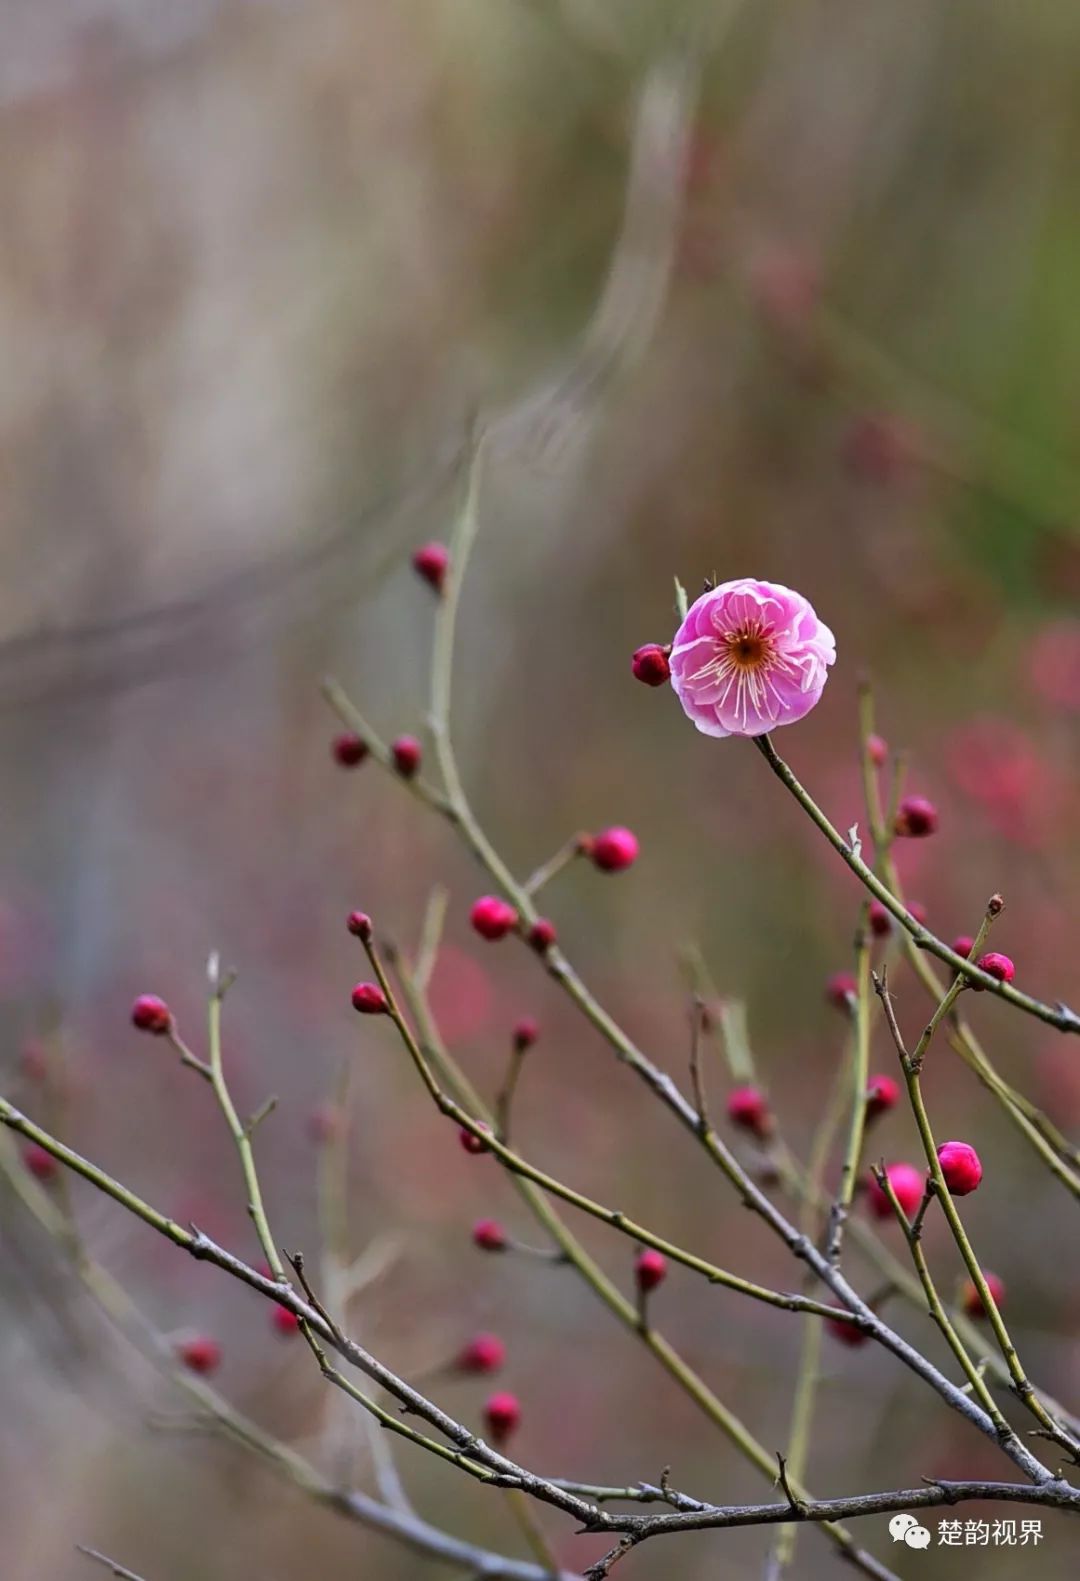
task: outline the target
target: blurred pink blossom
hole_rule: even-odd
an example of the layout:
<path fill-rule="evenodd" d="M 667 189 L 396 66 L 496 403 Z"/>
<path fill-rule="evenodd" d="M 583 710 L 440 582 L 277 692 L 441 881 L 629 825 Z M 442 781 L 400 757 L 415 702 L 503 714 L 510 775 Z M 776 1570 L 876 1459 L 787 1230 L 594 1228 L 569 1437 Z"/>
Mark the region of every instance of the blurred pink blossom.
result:
<path fill-rule="evenodd" d="M 454 1047 L 476 1035 L 491 1019 L 494 1001 L 492 981 L 487 971 L 471 957 L 450 944 L 445 944 L 441 951 L 432 977 L 431 994 L 433 1012 L 446 1042 Z"/>
<path fill-rule="evenodd" d="M 834 636 L 803 596 L 781 585 L 745 578 L 719 585 L 696 600 L 676 634 L 671 655 L 671 683 L 685 711 L 701 732 L 715 737 L 760 735 L 804 717 L 819 700 L 836 653 Z"/>
<path fill-rule="evenodd" d="M 949 776 L 957 787 L 978 802 L 990 822 L 1002 835 L 1032 849 L 1051 843 L 1069 804 L 1068 786 L 1060 770 L 1039 751 L 1027 734 L 1010 720 L 993 716 L 979 716 L 958 727 L 948 739 L 945 756 Z"/>
<path fill-rule="evenodd" d="M 820 269 L 813 258 L 795 249 L 772 246 L 757 252 L 751 259 L 748 272 L 751 293 L 758 310 L 770 322 L 784 330 L 801 329 L 808 324 L 819 304 L 822 286 Z"/>
<path fill-rule="evenodd" d="M 883 486 L 900 482 L 908 476 L 919 461 L 920 444 L 917 432 L 901 419 L 891 413 L 871 413 L 860 416 L 847 432 L 843 445 L 843 457 L 850 470 L 859 478 Z"/>
<path fill-rule="evenodd" d="M 1033 641 L 1029 657 L 1029 671 L 1032 688 L 1044 701 L 1065 709 L 1080 711 L 1080 620 L 1062 620 L 1046 626 Z"/>

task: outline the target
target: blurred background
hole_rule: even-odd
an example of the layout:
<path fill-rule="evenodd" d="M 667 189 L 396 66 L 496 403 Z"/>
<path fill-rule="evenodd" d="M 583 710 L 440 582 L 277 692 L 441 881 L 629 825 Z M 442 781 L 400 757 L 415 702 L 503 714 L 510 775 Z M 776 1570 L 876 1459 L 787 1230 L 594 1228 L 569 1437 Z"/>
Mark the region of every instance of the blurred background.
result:
<path fill-rule="evenodd" d="M 243 1112 L 279 1095 L 257 1144 L 277 1240 L 317 1250 L 318 1120 L 341 1058 L 354 1060 L 349 1189 L 353 1249 L 390 1244 L 394 1257 L 354 1307 L 352 1329 L 407 1377 L 451 1357 L 477 1328 L 499 1332 L 524 1419 L 514 1448 L 542 1472 L 620 1484 L 661 1474 L 701 1497 L 753 1501 L 769 1489 L 567 1269 L 472 1247 L 472 1221 L 494 1215 L 527 1242 L 538 1235 L 491 1159 L 471 1159 L 426 1102 L 385 1025 L 358 1025 L 347 996 L 361 966 L 342 919 L 356 905 L 411 948 L 433 883 L 451 893 L 433 1000 L 448 1042 L 486 1095 L 496 1090 L 517 1016 L 540 1020 L 515 1109 L 519 1145 L 541 1165 L 725 1265 L 785 1289 L 796 1279 L 781 1250 L 514 941 L 487 946 L 467 928 L 470 902 L 489 887 L 441 827 L 373 765 L 340 769 L 318 679 L 333 670 L 383 735 L 424 734 L 433 596 L 408 565 L 417 544 L 447 536 L 463 439 L 477 409 L 495 415 L 499 437 L 461 619 L 454 723 L 466 781 L 496 846 L 524 874 L 577 830 L 629 824 L 643 851 L 624 875 L 575 865 L 544 901 L 573 960 L 645 1049 L 684 1083 L 688 1042 L 681 950 L 697 945 L 720 994 L 745 1001 L 754 1052 L 791 1146 L 805 1152 L 845 1038 L 822 984 L 849 964 L 858 890 L 747 744 L 697 736 L 669 694 L 633 683 L 630 651 L 674 632 L 672 581 L 755 574 L 799 588 L 836 632 L 840 657 L 819 709 L 778 744 L 842 829 L 860 817 L 855 680 L 874 674 L 881 733 L 909 754 L 908 786 L 939 804 L 940 834 L 899 851 L 905 882 L 940 935 L 973 932 L 992 889 L 1009 902 L 996 936 L 1033 994 L 1076 1002 L 1080 507 L 1080 11 L 1065 0 L 806 0 L 734 6 L 591 0 L 0 0 L 0 798 L 0 1066 L 5 1093 L 158 1205 L 255 1257 L 235 1157 L 205 1087 L 127 1019 L 136 993 L 162 993 L 200 1049 L 207 952 L 217 947 L 240 974 L 227 1006 L 227 1062 Z M 4 1581 L 75 1581 L 93 1571 L 71 1545 L 102 1547 L 152 1581 L 451 1574 L 310 1504 L 237 1446 L 188 1432 L 190 1407 L 104 1324 L 51 1238 L 1 1183 L 0 1488 Z M 265 1305 L 74 1182 L 67 1190 L 85 1244 L 164 1334 L 214 1336 L 223 1394 L 331 1474 L 329 1394 L 301 1340 L 277 1333 Z M 966 1216 L 981 1256 L 1008 1284 L 1008 1313 L 1031 1375 L 1076 1407 L 1080 1392 L 1072 1203 L 944 1046 L 926 1081 L 937 1133 L 975 1141 L 988 1169 Z M 997 1476 L 1001 1458 L 882 1352 L 826 1343 L 809 1485 L 830 1497 L 942 1475 Z M 673 1271 L 655 1300 L 655 1320 L 769 1449 L 786 1443 L 802 1323 Z M 971 1015 L 1001 1070 L 1067 1130 L 1080 1123 L 1078 1050 L 1037 1022 L 979 1002 Z M 526 1552 L 505 1503 L 405 1445 L 397 1464 L 424 1516 L 504 1552 Z M 762 1576 L 771 1536 L 751 1530 L 641 1549 L 619 1576 Z M 1076 1574 L 1074 1528 L 1049 1514 L 1024 1574 Z M 624 1289 L 633 1249 L 589 1220 L 572 1225 Z M 834 1576 L 840 1562 L 818 1533 L 801 1533 L 792 1574 Z M 541 1511 L 561 1563 L 580 1569 L 600 1548 Z M 918 1157 L 912 1124 L 897 1110 L 873 1137 L 886 1158 Z M 437 1397 L 477 1423 L 487 1381 L 449 1378 Z M 917 1032 L 926 1000 L 897 964 L 897 1013 Z M 936 1223 L 926 1244 L 946 1290 L 960 1270 Z M 859 1538 L 906 1576 L 881 1520 L 859 1523 Z M 893 1304 L 889 1317 L 941 1361 L 929 1323 Z M 935 1545 L 910 1572 L 948 1578 L 964 1560 Z M 1019 1550 L 980 1548 L 979 1574 L 1013 1576 Z M 349 1470 L 372 1486 L 362 1442 Z M 877 1027 L 873 1066 L 895 1063 Z"/>

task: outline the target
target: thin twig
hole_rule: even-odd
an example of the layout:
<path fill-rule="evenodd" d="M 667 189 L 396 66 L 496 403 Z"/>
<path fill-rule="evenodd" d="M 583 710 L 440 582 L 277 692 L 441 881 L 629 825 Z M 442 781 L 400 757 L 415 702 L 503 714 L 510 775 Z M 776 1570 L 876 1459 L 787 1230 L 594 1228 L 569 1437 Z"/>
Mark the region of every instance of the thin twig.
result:
<path fill-rule="evenodd" d="M 889 1202 L 905 1236 L 921 1284 L 925 1293 L 931 1318 L 935 1322 L 967 1377 L 972 1390 L 994 1422 L 1003 1438 L 1013 1431 L 999 1409 L 980 1372 L 947 1316 L 929 1269 L 922 1246 L 921 1235 L 922 1222 L 933 1195 L 931 1190 L 926 1190 L 914 1220 L 909 1222 L 886 1171 L 878 1165 L 873 1168 L 874 1177 Z"/>
<path fill-rule="evenodd" d="M 173 1344 L 153 1327 L 107 1270 L 82 1251 L 72 1258 L 75 1273 L 116 1334 L 193 1400 L 199 1412 L 198 1427 L 218 1430 L 307 1497 L 347 1519 L 388 1536 L 417 1553 L 482 1575 L 489 1581 L 551 1581 L 548 1569 L 497 1554 L 452 1536 L 412 1515 L 406 1515 L 364 1494 L 327 1479 L 297 1452 L 245 1417 L 204 1379 L 197 1377 L 178 1364 Z M 0 1167 L 31 1215 L 51 1238 L 70 1254 L 61 1214 L 49 1193 L 22 1170 L 5 1131 L 0 1132 Z M 559 1581 L 574 1581 L 562 1572 Z"/>
<path fill-rule="evenodd" d="M 936 1194 L 957 1247 L 980 1296 L 987 1318 L 1009 1370 L 1015 1392 L 1053 1441 L 1067 1449 L 1074 1458 L 1080 1453 L 1080 1442 L 1055 1419 L 1042 1403 L 1028 1379 L 999 1309 L 990 1292 L 983 1271 L 969 1239 L 943 1174 L 932 1129 L 921 1090 L 920 1069 L 934 1029 L 940 1023 L 942 1006 L 935 1013 L 912 1054 L 908 1054 L 898 1025 L 888 988 L 885 972 L 873 981 L 899 1056 L 910 1101 Z M 954 982 L 942 1003 L 955 996 L 956 986 Z"/>
<path fill-rule="evenodd" d="M 422 1417 L 456 1448 L 456 1452 L 430 1440 L 423 1445 L 495 1486 L 516 1487 L 576 1518 L 586 1530 L 622 1532 L 636 1542 L 670 1531 L 771 1523 L 796 1517 L 790 1501 L 778 1506 L 719 1507 L 645 1517 L 612 1514 L 513 1463 L 493 1449 L 388 1370 L 355 1341 L 339 1332 L 311 1291 L 309 1300 L 269 1279 L 201 1233 L 173 1227 L 170 1236 L 199 1259 L 211 1263 L 298 1314 L 313 1331 L 361 1371 L 389 1390 L 410 1413 Z M 801 1489 L 792 1489 L 805 1507 L 803 1519 L 829 1522 L 839 1516 L 878 1512 L 913 1504 L 955 1503 L 965 1499 L 1001 1499 L 1080 1510 L 1080 1490 L 1053 1476 L 1037 1486 L 993 1483 L 935 1483 L 914 1498 L 909 1494 L 873 1494 L 832 1501 L 805 1499 Z M 114 1181 L 112 1194 L 146 1222 L 166 1226 L 170 1223 Z M 384 1424 L 414 1438 L 423 1438 L 392 1418 Z M 890 1573 L 866 1555 L 868 1573 L 886 1576 Z M 44 1132 L 55 1156 L 71 1153 Z M 302 1285 L 307 1283 L 301 1258 L 292 1264 Z M 10 1123 L 5 1099 L 0 1114 Z"/>
<path fill-rule="evenodd" d="M 817 1388 L 819 1380 L 823 1333 L 820 1324 L 807 1324 L 803 1329 L 797 1376 L 794 1388 L 787 1454 L 782 1460 L 784 1476 L 801 1482 L 806 1473 Z M 830 1094 L 812 1140 L 806 1175 L 816 1190 L 820 1190 L 826 1165 L 844 1109 L 849 1101 L 859 1103 L 862 1097 L 857 1084 L 853 1094 L 849 1067 L 859 1063 L 854 1045 L 848 1059 L 841 1062 L 834 1092 Z M 796 1525 L 784 1525 L 780 1529 L 766 1573 L 770 1581 L 780 1576 L 793 1560 L 797 1537 Z M 815 1238 L 819 1232 L 818 1215 L 815 1205 L 809 1196 L 804 1202 L 801 1223 L 802 1232 Z"/>
<path fill-rule="evenodd" d="M 863 1150 L 869 1077 L 870 963 L 869 935 L 864 907 L 856 943 L 856 997 L 854 1022 L 855 1030 L 851 1060 L 852 1085 L 849 1134 L 842 1165 L 839 1190 L 829 1216 L 825 1252 L 828 1261 L 835 1266 L 840 1262 L 844 1229 L 853 1200 Z"/>
<path fill-rule="evenodd" d="M 1059 1182 L 1080 1201 L 1080 1150 L 1070 1143 L 1039 1108 L 1004 1080 L 994 1067 L 969 1023 L 953 1010 L 947 1019 L 946 1035 L 951 1046 L 1001 1105 L 1010 1120 Z M 947 986 L 908 934 L 903 939 L 905 955 L 915 974 L 935 1005 L 941 1002 Z M 902 895 L 895 864 L 887 859 L 883 870 L 886 881 L 899 899 Z"/>
<path fill-rule="evenodd" d="M 527 894 L 534 899 L 546 885 L 577 857 L 582 853 L 582 835 L 574 835 L 569 839 L 545 862 L 539 865 L 524 882 L 522 887 Z"/>
<path fill-rule="evenodd" d="M 768 1478 L 774 1474 L 774 1461 L 766 1448 L 683 1359 L 655 1325 L 641 1330 L 635 1305 L 615 1287 L 564 1223 L 551 1202 L 532 1182 L 520 1176 L 510 1176 L 523 1199 L 540 1224 L 547 1230 L 567 1261 L 622 1326 L 634 1334 L 684 1392 L 747 1461 Z M 402 968 L 402 988 L 423 1040 L 425 1052 L 445 1081 L 474 1116 L 491 1121 L 480 1097 L 441 1040 L 425 996 L 418 992 L 406 969 Z M 825 1522 L 824 1531 L 856 1568 L 871 1576 L 889 1576 L 843 1527 Z"/>
<path fill-rule="evenodd" d="M 75 1544 L 75 1550 L 107 1570 L 120 1581 L 143 1581 L 142 1577 L 99 1551 L 80 1544 Z"/>
<path fill-rule="evenodd" d="M 634 1241 L 658 1250 L 666 1257 L 705 1277 L 708 1281 L 785 1310 L 807 1312 L 841 1321 L 857 1322 L 846 1309 L 832 1306 L 794 1294 L 776 1291 L 755 1284 L 714 1265 L 656 1234 L 624 1213 L 600 1204 L 528 1162 L 483 1121 L 470 1113 L 441 1088 L 431 1064 L 401 1009 L 377 944 L 373 938 L 364 943 L 371 965 L 387 1000 L 389 1015 L 426 1089 L 439 1111 L 483 1144 L 505 1168 L 582 1211 L 616 1229 Z"/>
<path fill-rule="evenodd" d="M 910 935 L 915 945 L 935 955 L 967 981 L 1002 998 L 1017 1008 L 1065 1032 L 1080 1033 L 1080 1016 L 1063 1004 L 1048 1005 L 995 978 L 955 951 L 915 918 L 845 840 L 777 752 L 769 735 L 752 738 L 766 762 L 863 885 L 890 913 Z"/>
<path fill-rule="evenodd" d="M 757 1212 L 797 1257 L 811 1267 L 870 1333 L 987 1436 L 1000 1443 L 993 1425 L 983 1410 L 873 1312 L 834 1266 L 805 1239 L 749 1177 L 728 1148 L 711 1132 L 703 1135 L 696 1111 L 668 1075 L 657 1068 L 595 999 L 556 946 L 544 956 L 548 972 L 618 1054 L 697 1138 L 734 1186 L 745 1205 Z M 536 910 L 479 825 L 464 790 L 450 738 L 449 715 L 456 617 L 468 555 L 478 528 L 478 499 L 484 447 L 482 438 L 473 461 L 466 501 L 450 537 L 451 571 L 437 615 L 432 665 L 432 728 L 445 789 L 440 805 L 452 808 L 454 826 L 528 925 L 537 920 Z M 1051 1474 L 1026 1447 L 1017 1443 L 1001 1447 L 1034 1480 L 1043 1480 Z M 829 831 L 832 827 L 783 765 L 786 774 Z M 907 914 L 890 895 L 891 907 Z M 872 884 L 883 888 L 867 869 Z M 831 831 L 846 853 L 848 847 Z"/>
<path fill-rule="evenodd" d="M 264 1257 L 278 1280 L 285 1279 L 285 1272 L 269 1226 L 255 1163 L 250 1130 L 240 1119 L 224 1076 L 221 1020 L 223 999 L 232 979 L 220 979 L 216 966 L 216 956 L 211 956 L 211 989 L 208 1008 L 208 1044 L 210 1081 L 238 1153 L 248 1196 L 248 1208 Z"/>
<path fill-rule="evenodd" d="M 701 1055 L 706 1019 L 706 1009 L 700 994 L 694 993 L 690 1010 L 690 1044 L 689 1067 L 694 1102 L 702 1128 L 707 1131 L 712 1130 L 701 1063 Z"/>

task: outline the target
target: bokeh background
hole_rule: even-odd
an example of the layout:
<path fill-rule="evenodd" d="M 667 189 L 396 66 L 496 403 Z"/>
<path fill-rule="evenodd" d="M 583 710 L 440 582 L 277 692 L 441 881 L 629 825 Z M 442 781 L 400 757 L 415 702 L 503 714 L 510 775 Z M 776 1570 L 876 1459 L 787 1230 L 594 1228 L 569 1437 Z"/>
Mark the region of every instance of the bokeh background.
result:
<path fill-rule="evenodd" d="M 524 1461 L 547 1472 L 617 1483 L 660 1475 L 708 1498 L 757 1499 L 766 1487 L 569 1272 L 532 1259 L 486 1257 L 469 1244 L 472 1220 L 492 1213 L 533 1239 L 508 1184 L 431 1112 L 384 1025 L 359 1026 L 347 1003 L 359 956 L 341 921 L 358 904 L 410 945 L 435 882 L 451 893 L 434 999 L 448 1040 L 485 1092 L 495 1090 L 516 1016 L 540 1018 L 517 1109 L 520 1143 L 537 1162 L 728 1266 L 782 1287 L 795 1279 L 781 1252 L 515 943 L 486 946 L 466 926 L 481 880 L 451 837 L 374 767 L 338 769 L 318 677 L 334 670 L 384 734 L 424 733 L 432 596 L 408 568 L 414 546 L 447 532 L 462 441 L 476 410 L 496 414 L 503 433 L 462 615 L 454 722 L 467 782 L 496 845 L 524 873 L 576 830 L 628 823 L 643 843 L 637 866 L 610 878 L 581 863 L 556 881 L 547 906 L 586 977 L 657 1060 L 685 1080 L 687 1039 L 681 950 L 697 945 L 721 994 L 745 1001 L 755 1053 L 792 1147 L 805 1149 L 844 1039 L 822 983 L 849 961 L 858 892 L 749 746 L 696 736 L 669 695 L 633 684 L 629 652 L 674 630 L 672 582 L 754 573 L 799 587 L 838 634 L 839 660 L 821 706 L 781 746 L 842 828 L 858 818 L 855 679 L 874 673 L 881 729 L 942 812 L 940 834 L 900 851 L 907 886 L 945 937 L 973 929 L 991 889 L 1008 897 L 997 938 L 1036 995 L 1075 1001 L 1080 627 L 1079 11 L 1066 1 L 759 0 L 741 7 L 560 0 L 3 0 L 0 72 L 0 801 L 0 1057 L 5 1091 L 155 1202 L 254 1256 L 234 1157 L 204 1087 L 128 1024 L 134 994 L 161 992 L 199 1045 L 206 954 L 218 947 L 241 974 L 228 1006 L 228 1060 L 242 1108 L 279 1095 L 258 1147 L 278 1240 L 314 1248 L 319 1147 L 309 1129 L 343 1056 L 356 1061 L 350 1192 L 354 1248 L 391 1241 L 396 1259 L 353 1309 L 354 1329 L 407 1376 L 439 1362 L 480 1326 L 506 1338 Z M 151 1581 L 436 1576 L 439 1568 L 308 1504 L 234 1446 L 176 1430 L 184 1402 L 114 1337 L 7 1185 L 0 1188 L 0 1516 L 5 1581 L 76 1581 L 90 1570 L 71 1545 L 103 1547 Z M 1031 1374 L 1075 1405 L 1080 1392 L 1072 1206 L 966 1071 L 942 1050 L 927 1083 L 938 1134 L 975 1140 L 989 1167 L 966 1217 L 985 1261 L 1008 1282 L 1010 1318 Z M 326 1467 L 337 1418 L 302 1342 L 281 1337 L 253 1295 L 188 1260 L 76 1183 L 69 1193 L 86 1243 L 161 1330 L 216 1336 L 223 1392 Z M 827 1344 L 809 1482 L 828 1495 L 1001 1470 L 993 1451 L 883 1354 Z M 785 1444 L 801 1323 L 674 1272 L 656 1300 L 657 1321 L 767 1446 Z M 980 1002 L 971 1013 L 1001 1069 L 1068 1129 L 1080 1122 L 1077 1049 L 1036 1022 Z M 398 1465 L 419 1508 L 457 1533 L 520 1553 L 523 1539 L 501 1501 L 405 1446 Z M 641 1549 L 620 1576 L 760 1576 L 770 1538 L 745 1531 Z M 1076 1574 L 1074 1530 L 1050 1515 L 1024 1574 Z M 606 1269 L 629 1285 L 628 1245 L 587 1222 L 574 1224 Z M 874 1136 L 886 1157 L 917 1157 L 913 1127 L 899 1111 Z M 804 1531 L 793 1574 L 836 1574 L 828 1544 Z M 582 1566 L 598 1549 L 541 1513 L 564 1565 Z M 908 1559 L 919 1577 L 951 1576 L 970 1559 L 938 1547 Z M 484 1383 L 448 1380 L 440 1398 L 477 1421 Z M 922 992 L 897 969 L 900 1019 L 921 1026 Z M 981 1548 L 979 1574 L 1013 1576 L 1019 1551 Z M 949 1289 L 956 1258 L 933 1225 L 929 1253 Z M 890 1307 L 902 1330 L 940 1356 L 928 1323 Z M 882 1520 L 858 1532 L 887 1561 Z M 362 1444 L 349 1470 L 370 1485 Z M 873 1064 L 892 1068 L 880 1027 Z"/>

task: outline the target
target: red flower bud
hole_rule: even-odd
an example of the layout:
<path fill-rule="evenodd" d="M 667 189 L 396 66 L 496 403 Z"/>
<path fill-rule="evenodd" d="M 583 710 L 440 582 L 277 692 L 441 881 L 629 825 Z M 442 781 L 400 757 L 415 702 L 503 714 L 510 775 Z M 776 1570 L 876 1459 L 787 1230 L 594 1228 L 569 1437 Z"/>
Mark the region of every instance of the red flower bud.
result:
<path fill-rule="evenodd" d="M 917 923 L 921 925 L 925 925 L 928 915 L 927 909 L 921 902 L 908 900 L 906 904 L 908 912 Z"/>
<path fill-rule="evenodd" d="M 505 1362 L 505 1346 L 499 1337 L 490 1333 L 478 1333 L 465 1345 L 459 1354 L 456 1365 L 460 1371 L 476 1374 L 488 1374 L 498 1371 Z"/>
<path fill-rule="evenodd" d="M 638 648 L 632 656 L 632 673 L 637 680 L 651 687 L 657 687 L 666 683 L 670 677 L 670 668 L 667 649 L 653 642 Z"/>
<path fill-rule="evenodd" d="M 731 1091 L 728 1096 L 726 1110 L 729 1120 L 736 1126 L 763 1140 L 770 1136 L 773 1126 L 773 1119 L 766 1096 L 760 1089 L 754 1086 L 742 1086 Z"/>
<path fill-rule="evenodd" d="M 287 1337 L 295 1334 L 299 1331 L 300 1321 L 296 1314 L 288 1308 L 275 1304 L 272 1309 L 272 1326 L 280 1334 Z"/>
<path fill-rule="evenodd" d="M 884 766 L 888 757 L 888 743 L 879 735 L 873 734 L 868 737 L 867 744 L 867 752 L 871 763 L 878 768 Z"/>
<path fill-rule="evenodd" d="M 870 1079 L 866 1094 L 866 1120 L 871 1121 L 894 1107 L 899 1100 L 900 1090 L 898 1083 L 887 1075 L 876 1075 Z"/>
<path fill-rule="evenodd" d="M 837 973 L 828 979 L 825 991 L 827 1001 L 839 1009 L 846 1011 L 850 1009 L 857 993 L 857 984 L 854 976 L 849 973 Z"/>
<path fill-rule="evenodd" d="M 987 952 L 979 957 L 975 964 L 999 982 L 1008 983 L 1013 980 L 1015 973 L 1014 962 L 1007 956 L 997 952 Z M 983 985 L 972 982 L 971 987 L 978 991 L 983 991 Z"/>
<path fill-rule="evenodd" d="M 173 1022 L 171 1013 L 166 1003 L 160 998 L 154 995 L 141 995 L 134 1002 L 131 1012 L 131 1019 L 134 1026 L 140 1030 L 159 1036 L 166 1035 L 172 1030 Z"/>
<path fill-rule="evenodd" d="M 31 1081 L 44 1081 L 48 1073 L 49 1062 L 44 1044 L 36 1039 L 32 1039 L 23 1046 L 20 1056 L 20 1065 L 25 1076 Z"/>
<path fill-rule="evenodd" d="M 535 1019 L 528 1017 L 524 1017 L 517 1022 L 513 1030 L 512 1039 L 515 1050 L 519 1053 L 523 1053 L 535 1044 L 539 1036 L 539 1025 Z"/>
<path fill-rule="evenodd" d="M 539 918 L 530 928 L 528 934 L 528 942 L 537 953 L 543 954 L 556 943 L 557 933 L 554 925 L 548 918 Z"/>
<path fill-rule="evenodd" d="M 496 1220 L 484 1219 L 476 1222 L 471 1233 L 474 1245 L 488 1252 L 503 1252 L 507 1246 L 507 1238 L 503 1226 Z M 462 1135 L 468 1135 L 472 1141 L 471 1133 L 463 1132 Z"/>
<path fill-rule="evenodd" d="M 900 1206 L 907 1217 L 911 1218 L 921 1203 L 925 1187 L 925 1174 L 911 1164 L 901 1162 L 887 1165 L 885 1173 Z M 887 1219 L 893 1217 L 893 1211 L 887 1195 L 872 1174 L 869 1183 L 869 1201 L 871 1209 L 878 1218 Z"/>
<path fill-rule="evenodd" d="M 969 935 L 959 935 L 952 942 L 951 948 L 955 953 L 964 957 L 969 957 L 974 944 L 974 938 Z"/>
<path fill-rule="evenodd" d="M 872 1337 L 854 1323 L 849 1323 L 837 1318 L 830 1318 L 825 1320 L 825 1327 L 829 1334 L 839 1342 L 852 1348 L 856 1348 L 866 1343 Z"/>
<path fill-rule="evenodd" d="M 667 1274 L 667 1260 L 658 1250 L 646 1248 L 639 1252 L 635 1261 L 635 1279 L 638 1289 L 644 1293 L 650 1292 L 663 1282 Z"/>
<path fill-rule="evenodd" d="M 422 748 L 418 740 L 410 736 L 400 736 L 391 745 L 391 752 L 396 770 L 405 779 L 412 779 L 420 768 L 422 757 Z"/>
<path fill-rule="evenodd" d="M 871 933 L 877 937 L 885 937 L 891 932 L 893 924 L 891 915 L 885 906 L 878 900 L 873 900 L 869 906 L 867 916 L 868 923 Z"/>
<path fill-rule="evenodd" d="M 334 737 L 331 745 L 332 755 L 336 763 L 341 767 L 350 768 L 362 764 L 369 754 L 369 748 L 361 736 L 354 732 L 345 732 Z"/>
<path fill-rule="evenodd" d="M 477 1155 L 486 1153 L 490 1150 L 489 1145 L 484 1139 L 465 1127 L 461 1127 L 459 1131 L 459 1140 L 462 1147 L 468 1154 Z M 489 1127 L 480 1122 L 480 1129 L 487 1131 Z"/>
<path fill-rule="evenodd" d="M 973 1281 L 969 1280 L 962 1287 L 961 1302 L 964 1312 L 969 1316 L 976 1319 L 984 1318 L 988 1314 L 981 1295 Z M 1005 1299 L 1005 1286 L 1003 1280 L 995 1274 L 984 1270 L 983 1277 L 996 1307 L 1001 1308 Z"/>
<path fill-rule="evenodd" d="M 983 1172 L 981 1162 L 975 1149 L 969 1144 L 959 1141 L 947 1141 L 939 1146 L 937 1150 L 941 1171 L 950 1192 L 953 1196 L 964 1196 L 974 1191 L 980 1183 Z"/>
<path fill-rule="evenodd" d="M 415 550 L 412 557 L 412 565 L 417 574 L 431 586 L 437 593 L 442 591 L 449 564 L 449 553 L 445 546 L 437 542 L 432 542 Z"/>
<path fill-rule="evenodd" d="M 599 870 L 607 872 L 623 871 L 634 863 L 639 853 L 639 841 L 629 828 L 616 826 L 605 830 L 593 836 L 585 851 Z"/>
<path fill-rule="evenodd" d="M 208 1375 L 216 1371 L 221 1361 L 222 1355 L 221 1348 L 217 1341 L 208 1336 L 197 1336 L 179 1343 L 176 1348 L 179 1359 L 189 1370 L 201 1375 Z"/>
<path fill-rule="evenodd" d="M 939 821 L 939 815 L 935 805 L 923 796 L 905 796 L 900 801 L 895 820 L 894 829 L 897 836 L 919 838 L 931 835 L 936 831 Z"/>
<path fill-rule="evenodd" d="M 340 1132 L 342 1119 L 340 1110 L 334 1104 L 324 1103 L 313 1108 L 308 1117 L 307 1129 L 310 1139 L 317 1144 L 325 1144 L 335 1139 Z"/>
<path fill-rule="evenodd" d="M 482 937 L 490 941 L 500 940 L 515 928 L 518 922 L 518 914 L 515 908 L 501 898 L 491 895 L 482 897 L 475 902 L 470 913 L 470 922 L 475 931 Z"/>
<path fill-rule="evenodd" d="M 347 918 L 347 928 L 350 933 L 365 942 L 369 942 L 372 938 L 373 930 L 372 920 L 369 915 L 361 911 L 351 911 Z"/>
<path fill-rule="evenodd" d="M 354 985 L 351 997 L 353 1006 L 359 1013 L 372 1015 L 389 1013 L 389 1006 L 385 993 L 379 985 L 367 981 Z"/>
<path fill-rule="evenodd" d="M 504 1392 L 492 1395 L 485 1404 L 483 1412 L 485 1423 L 492 1439 L 496 1445 L 503 1445 L 519 1426 L 521 1415 L 520 1404 L 514 1395 Z"/>
<path fill-rule="evenodd" d="M 22 1155 L 25 1167 L 35 1178 L 43 1182 L 52 1181 L 58 1175 L 60 1166 L 56 1158 L 38 1143 L 30 1142 L 24 1147 Z"/>

